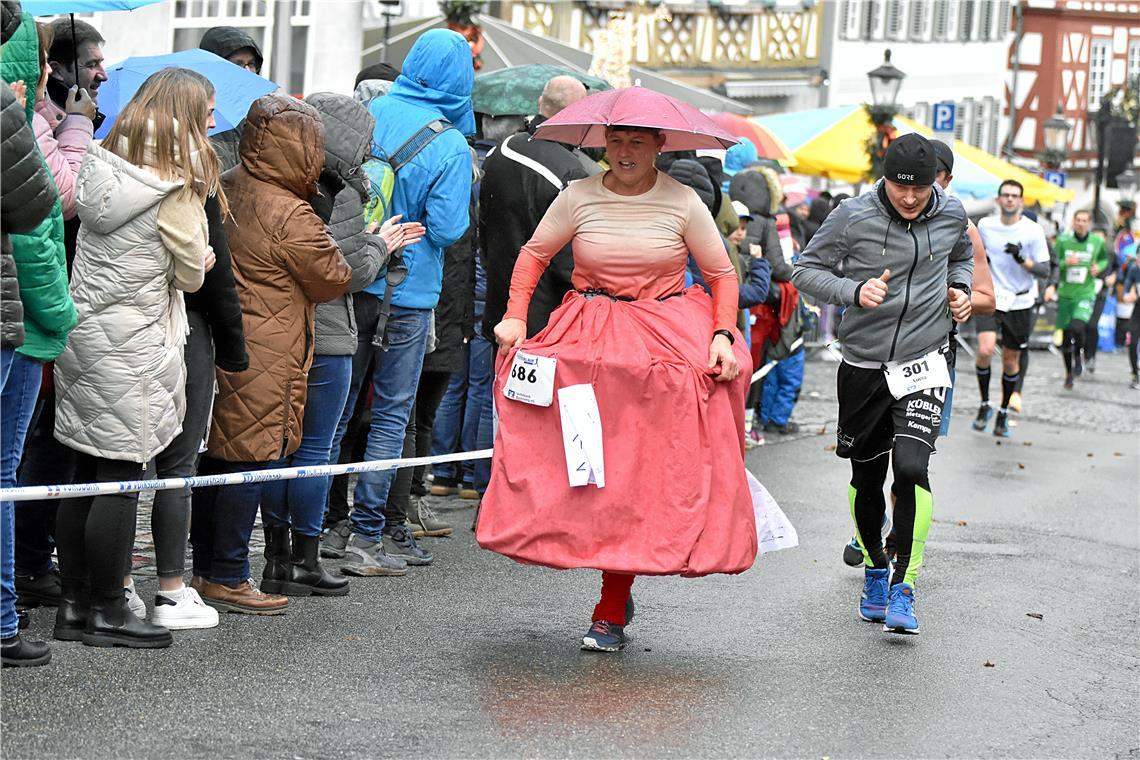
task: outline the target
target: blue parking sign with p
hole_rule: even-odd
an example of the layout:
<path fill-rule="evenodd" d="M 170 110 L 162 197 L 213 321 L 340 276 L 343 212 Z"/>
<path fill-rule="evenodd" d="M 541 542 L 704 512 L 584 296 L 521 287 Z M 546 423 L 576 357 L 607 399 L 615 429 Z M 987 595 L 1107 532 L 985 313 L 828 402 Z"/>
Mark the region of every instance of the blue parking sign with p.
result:
<path fill-rule="evenodd" d="M 956 103 L 950 101 L 937 103 L 933 107 L 933 122 L 932 127 L 935 132 L 954 132 L 956 115 Z"/>

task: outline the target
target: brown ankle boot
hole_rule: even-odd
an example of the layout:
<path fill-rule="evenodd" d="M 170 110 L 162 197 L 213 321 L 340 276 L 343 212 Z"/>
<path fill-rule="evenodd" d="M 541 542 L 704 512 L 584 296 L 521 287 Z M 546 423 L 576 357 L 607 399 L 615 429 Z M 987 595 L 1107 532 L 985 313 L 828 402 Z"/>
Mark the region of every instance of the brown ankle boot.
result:
<path fill-rule="evenodd" d="M 205 603 L 221 611 L 258 615 L 277 615 L 284 614 L 288 605 L 287 597 L 262 593 L 248 579 L 235 587 L 211 582 L 203 579 L 201 585 L 197 590 Z"/>

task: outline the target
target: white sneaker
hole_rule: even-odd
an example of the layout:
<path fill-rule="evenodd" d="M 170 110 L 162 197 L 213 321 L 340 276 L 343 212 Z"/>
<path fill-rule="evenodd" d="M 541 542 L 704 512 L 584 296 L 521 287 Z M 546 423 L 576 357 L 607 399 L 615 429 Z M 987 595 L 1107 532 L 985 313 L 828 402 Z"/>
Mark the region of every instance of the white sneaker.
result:
<path fill-rule="evenodd" d="M 151 617 L 151 622 L 171 630 L 201 629 L 216 627 L 219 622 L 219 614 L 217 610 L 205 604 L 200 597 L 197 591 L 189 587 L 185 586 L 177 591 L 160 591 L 156 594 L 154 607 Z"/>
<path fill-rule="evenodd" d="M 136 591 L 135 585 L 132 579 L 129 585 L 124 588 L 124 591 L 128 606 L 132 613 L 140 619 L 145 619 L 147 613 L 145 604 Z"/>

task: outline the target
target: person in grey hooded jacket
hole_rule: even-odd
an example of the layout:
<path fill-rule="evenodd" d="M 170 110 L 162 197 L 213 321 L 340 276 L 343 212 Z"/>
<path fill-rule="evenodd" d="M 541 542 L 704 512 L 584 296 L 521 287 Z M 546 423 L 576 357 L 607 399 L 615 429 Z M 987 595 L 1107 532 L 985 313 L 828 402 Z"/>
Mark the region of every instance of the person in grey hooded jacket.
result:
<path fill-rule="evenodd" d="M 839 407 L 837 455 L 851 460 L 850 505 L 864 559 L 865 579 L 859 610 L 861 619 L 883 623 L 885 632 L 918 634 L 919 626 L 913 610 L 914 587 L 932 517 L 933 501 L 927 472 L 950 383 L 946 354 L 952 318 L 960 322 L 969 317 L 973 253 L 967 230 L 968 219 L 961 203 L 934 184 L 937 166 L 933 145 L 919 134 L 907 134 L 892 142 L 884 160 L 884 176 L 868 194 L 844 202 L 829 215 L 801 255 L 792 275 L 795 286 L 820 300 L 848 307 L 840 329 L 843 358 L 837 377 Z M 894 521 L 897 551 L 893 578 L 880 533 L 885 514 L 883 490 L 888 464 L 893 464 Z"/>

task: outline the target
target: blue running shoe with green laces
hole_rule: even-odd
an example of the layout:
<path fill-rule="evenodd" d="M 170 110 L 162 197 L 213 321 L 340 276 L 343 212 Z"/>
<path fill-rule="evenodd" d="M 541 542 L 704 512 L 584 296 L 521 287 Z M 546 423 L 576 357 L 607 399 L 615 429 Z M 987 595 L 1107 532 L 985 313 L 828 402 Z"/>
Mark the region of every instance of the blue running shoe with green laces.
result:
<path fill-rule="evenodd" d="M 889 576 L 889 569 L 865 568 L 865 579 L 859 607 L 859 617 L 863 620 L 869 622 L 882 622 L 886 619 Z"/>
<path fill-rule="evenodd" d="M 916 635 L 920 633 L 919 624 L 914 613 L 914 586 L 908 583 L 902 582 L 891 586 L 889 594 L 888 605 L 883 630 L 887 632 L 902 634 Z"/>

